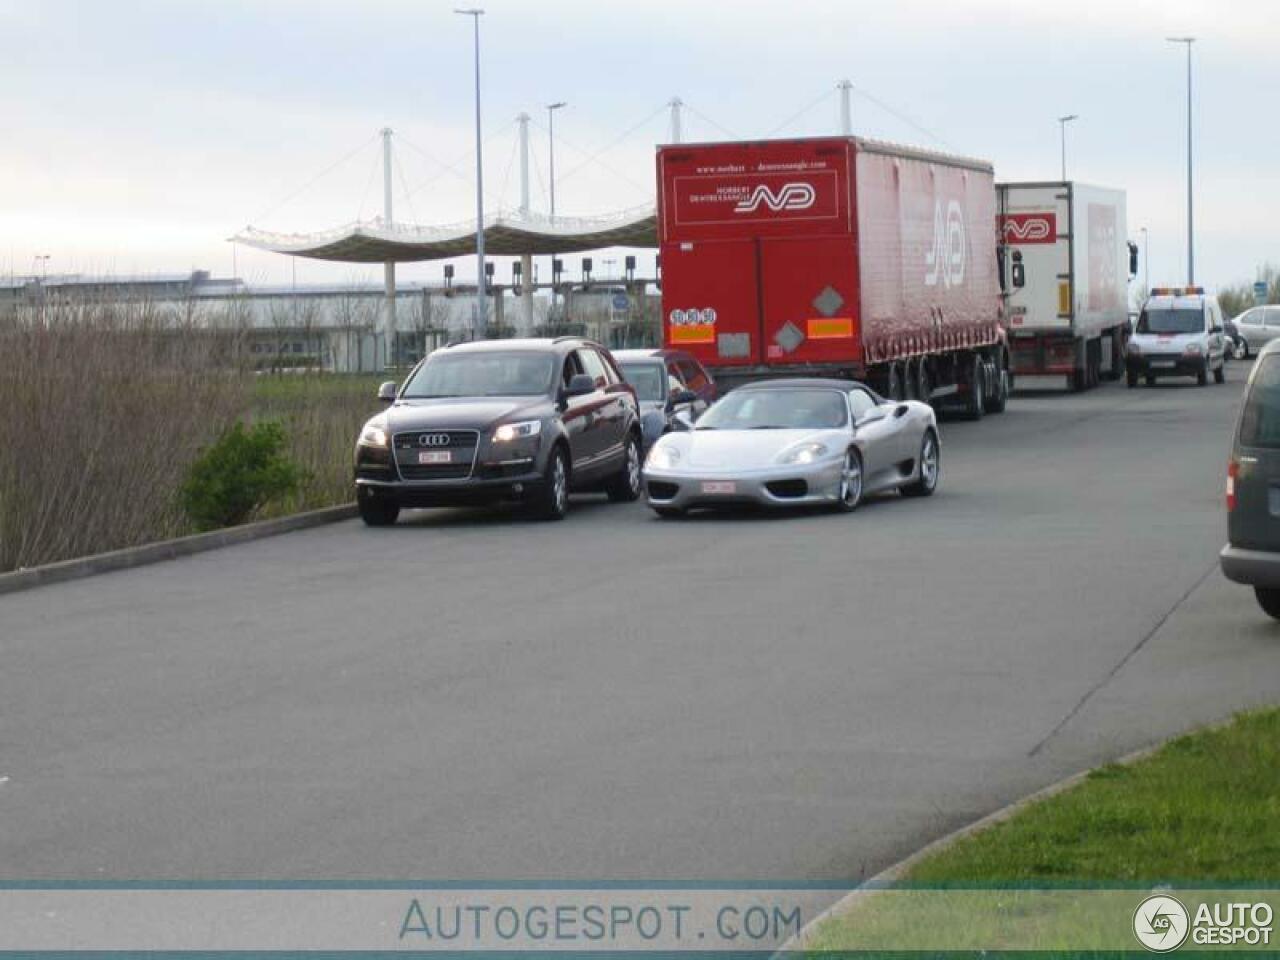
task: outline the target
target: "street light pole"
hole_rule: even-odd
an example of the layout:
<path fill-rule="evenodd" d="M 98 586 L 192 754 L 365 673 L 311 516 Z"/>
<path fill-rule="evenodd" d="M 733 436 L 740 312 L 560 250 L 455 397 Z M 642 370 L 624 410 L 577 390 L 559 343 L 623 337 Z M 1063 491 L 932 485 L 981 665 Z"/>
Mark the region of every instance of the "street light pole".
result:
<path fill-rule="evenodd" d="M 1145 226 L 1140 228 L 1140 232 L 1143 236 L 1143 256 L 1144 278 L 1144 284 L 1143 297 L 1147 296 L 1150 290 L 1149 277 L 1149 230 Z"/>
<path fill-rule="evenodd" d="M 1078 119 L 1078 115 L 1072 114 L 1059 117 L 1061 137 L 1061 173 L 1062 181 L 1066 182 L 1067 178 L 1066 157 L 1066 125 L 1070 122 Z"/>
<path fill-rule="evenodd" d="M 554 153 L 554 112 L 568 105 L 566 102 L 561 101 L 549 104 L 545 107 L 548 113 L 549 155 L 549 178 L 550 200 L 550 216 L 553 222 L 555 218 L 555 176 Z"/>
<path fill-rule="evenodd" d="M 1192 67 L 1191 48 L 1196 38 L 1188 36 L 1167 38 L 1168 42 L 1186 44 L 1187 80 L 1187 249 L 1188 285 L 1194 285 L 1194 242 L 1193 219 L 1193 167 L 1192 144 Z"/>
<path fill-rule="evenodd" d="M 456 14 L 472 17 L 474 34 L 475 138 L 476 162 L 476 217 L 477 285 L 476 302 L 475 339 L 484 339 L 486 319 L 484 228 L 483 185 L 481 119 L 479 17 L 485 13 L 481 8 L 454 9 Z"/>
<path fill-rule="evenodd" d="M 565 107 L 567 103 L 562 100 L 546 105 L 548 116 L 549 181 L 549 197 L 550 205 L 549 214 L 552 225 L 554 225 L 556 215 L 555 190 L 554 139 L 554 116 L 556 111 Z M 556 295 L 554 265 L 556 255 L 553 251 L 551 256 L 552 276 L 550 307 L 553 314 L 556 303 Z"/>

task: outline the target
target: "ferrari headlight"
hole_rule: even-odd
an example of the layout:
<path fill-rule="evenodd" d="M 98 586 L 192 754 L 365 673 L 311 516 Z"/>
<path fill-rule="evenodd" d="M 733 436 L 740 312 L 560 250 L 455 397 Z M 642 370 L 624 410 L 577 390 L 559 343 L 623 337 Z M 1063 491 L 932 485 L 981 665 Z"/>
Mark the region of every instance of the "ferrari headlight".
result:
<path fill-rule="evenodd" d="M 388 437 L 384 423 L 377 421 L 370 421 L 363 428 L 359 438 L 359 445 L 371 447 L 384 448 L 388 446 Z"/>
<path fill-rule="evenodd" d="M 785 464 L 807 464 L 812 463 L 828 453 L 828 448 L 823 444 L 814 442 L 800 445 L 787 451 L 779 458 L 779 462 Z"/>
<path fill-rule="evenodd" d="M 680 452 L 675 446 L 659 444 L 652 448 L 647 458 L 646 466 L 661 470 L 674 468 L 680 459 Z"/>
<path fill-rule="evenodd" d="M 494 433 L 492 439 L 494 443 L 504 443 L 536 436 L 541 432 L 541 420 L 526 421 L 504 424 L 498 427 Z"/>

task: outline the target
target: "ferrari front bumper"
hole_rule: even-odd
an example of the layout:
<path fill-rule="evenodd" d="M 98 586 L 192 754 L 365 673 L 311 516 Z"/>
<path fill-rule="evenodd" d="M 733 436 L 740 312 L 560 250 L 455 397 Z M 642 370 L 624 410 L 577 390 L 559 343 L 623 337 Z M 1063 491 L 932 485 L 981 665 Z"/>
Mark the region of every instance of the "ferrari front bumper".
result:
<path fill-rule="evenodd" d="M 647 503 L 651 506 L 678 510 L 750 504 L 772 507 L 783 507 L 833 503 L 839 499 L 844 458 L 830 458 L 810 464 L 782 464 L 760 469 L 729 472 L 673 469 L 662 470 L 645 467 L 644 486 Z"/>

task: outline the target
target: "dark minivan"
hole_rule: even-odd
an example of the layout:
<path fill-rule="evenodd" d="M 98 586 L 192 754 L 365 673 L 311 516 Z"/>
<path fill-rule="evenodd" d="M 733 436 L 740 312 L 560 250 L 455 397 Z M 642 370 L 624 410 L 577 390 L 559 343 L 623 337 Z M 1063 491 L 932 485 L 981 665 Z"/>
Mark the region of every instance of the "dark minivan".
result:
<path fill-rule="evenodd" d="M 1256 597 L 1263 610 L 1274 618 L 1280 619 L 1280 341 L 1274 341 L 1263 349 L 1250 375 L 1228 465 L 1226 488 L 1226 503 L 1228 514 L 1228 544 L 1220 553 L 1222 570 L 1228 579 L 1254 587 Z"/>
<path fill-rule="evenodd" d="M 394 382 L 383 383 L 378 395 L 390 407 L 364 424 L 355 451 L 355 483 L 360 516 L 371 527 L 394 523 L 402 507 L 427 507 L 521 501 L 547 520 L 565 516 L 569 490 L 603 490 L 615 501 L 634 501 L 640 494 L 641 431 L 637 399 L 607 349 L 587 339 L 569 338 L 469 342 L 436 350 L 415 367 L 398 391 Z"/>

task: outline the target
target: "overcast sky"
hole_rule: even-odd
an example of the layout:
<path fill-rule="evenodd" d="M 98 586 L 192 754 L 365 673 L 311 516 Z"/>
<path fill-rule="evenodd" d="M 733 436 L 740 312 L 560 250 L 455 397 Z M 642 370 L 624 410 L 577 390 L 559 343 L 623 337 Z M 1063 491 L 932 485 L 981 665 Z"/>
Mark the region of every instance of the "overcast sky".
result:
<path fill-rule="evenodd" d="M 1002 179 L 1054 178 L 1060 173 L 1058 115 L 1080 114 L 1068 130 L 1068 176 L 1128 189 L 1130 235 L 1149 227 L 1152 283 L 1177 281 L 1185 275 L 1185 58 L 1165 36 L 1194 33 L 1197 279 L 1211 285 L 1252 279 L 1259 262 L 1280 262 L 1280 56 L 1280 4 L 1275 0 L 772 0 L 648 0 L 644 3 L 490 0 L 482 24 L 486 194 L 489 208 L 519 203 L 514 117 L 523 110 L 534 115 L 534 208 L 546 209 L 546 102 L 568 100 L 556 120 L 557 211 L 588 216 L 652 201 L 653 145 L 667 135 L 666 101 L 678 94 L 689 106 L 684 125 L 689 140 L 836 133 L 839 78 L 854 82 L 854 132 L 988 158 Z M 43 253 L 51 272 L 145 273 L 203 268 L 256 281 L 288 282 L 295 261 L 225 242 L 246 224 L 287 232 L 324 229 L 381 212 L 378 129 L 396 130 L 395 218 L 439 225 L 473 216 L 471 22 L 436 0 L 124 0 L 0 0 L 0 84 L 6 92 L 0 148 L 0 272 L 31 273 Z M 380 268 L 296 261 L 298 282 L 380 278 Z M 440 264 L 402 266 L 403 278 L 437 280 Z"/>

